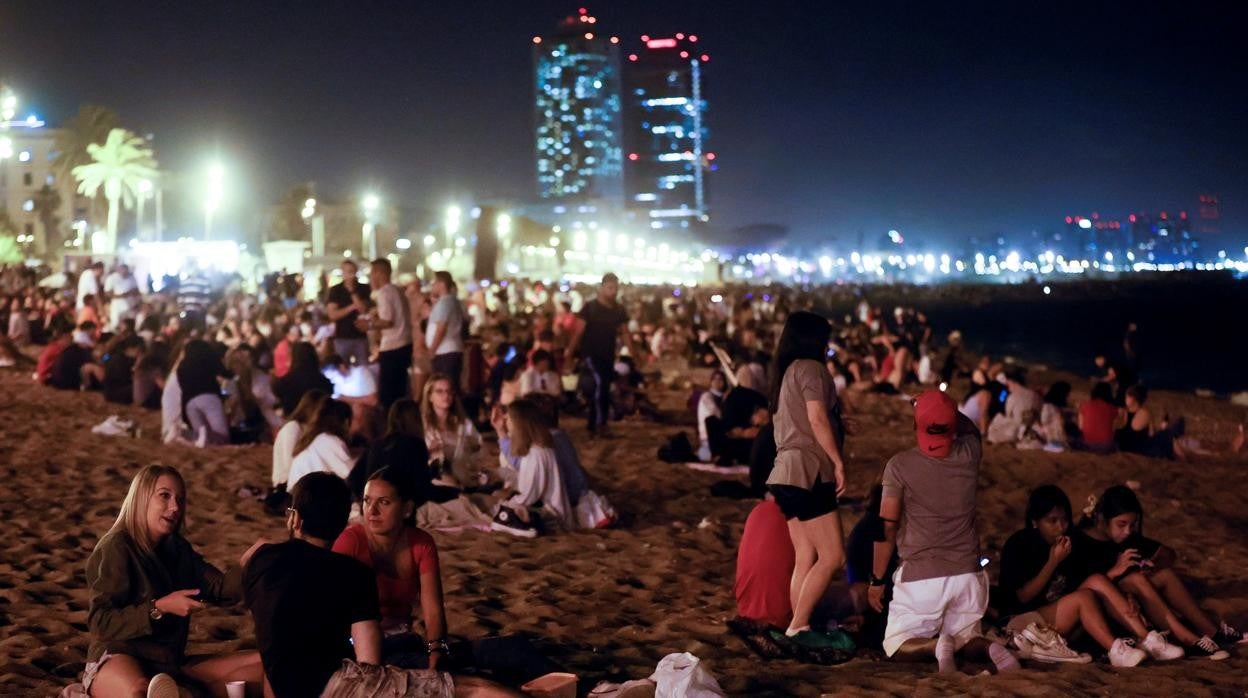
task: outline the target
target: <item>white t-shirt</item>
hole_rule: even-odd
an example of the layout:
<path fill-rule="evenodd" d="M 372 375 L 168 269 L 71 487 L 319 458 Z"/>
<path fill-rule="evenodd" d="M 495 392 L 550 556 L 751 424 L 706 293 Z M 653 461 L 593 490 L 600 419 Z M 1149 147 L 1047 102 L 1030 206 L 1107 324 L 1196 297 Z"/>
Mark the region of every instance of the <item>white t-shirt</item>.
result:
<path fill-rule="evenodd" d="M 99 297 L 100 293 L 100 288 L 99 281 L 91 268 L 88 268 L 81 273 L 78 282 L 76 309 L 80 309 L 84 306 L 83 299 L 89 294 Z"/>
<path fill-rule="evenodd" d="M 545 509 L 558 518 L 565 528 L 571 530 L 578 527 L 574 509 L 570 503 L 557 462 L 554 449 L 533 445 L 527 455 L 521 457 L 517 470 L 516 494 L 507 501 L 509 505 L 520 507 L 528 507 L 540 501 Z"/>
<path fill-rule="evenodd" d="M 425 339 L 426 347 L 432 350 L 435 355 L 440 355 L 465 351 L 462 337 L 463 323 L 463 310 L 457 298 L 449 294 L 439 299 L 432 308 L 427 327 Z M 446 325 L 446 332 L 439 346 L 435 348 L 433 344 L 438 325 Z"/>
<path fill-rule="evenodd" d="M 314 472 L 330 472 L 344 479 L 349 476 L 354 465 L 344 442 L 336 436 L 325 432 L 316 436 L 309 446 L 293 457 L 287 482 L 287 491 L 291 490 L 301 477 Z"/>
<path fill-rule="evenodd" d="M 551 371 L 542 373 L 529 366 L 520 376 L 520 392 L 521 396 L 536 393 L 540 393 L 559 397 L 562 393 L 562 381 L 558 373 Z"/>
<path fill-rule="evenodd" d="M 376 305 L 378 318 L 393 323 L 391 327 L 380 331 L 380 351 L 388 351 L 402 348 L 411 345 L 410 317 L 406 299 L 401 291 L 392 284 L 387 284 L 374 292 L 374 301 Z"/>
<path fill-rule="evenodd" d="M 293 457 L 293 450 L 303 430 L 297 421 L 291 420 L 285 423 L 278 431 L 274 439 L 272 463 L 272 483 L 274 487 L 287 482 L 290 474 Z"/>
<path fill-rule="evenodd" d="M 138 283 L 133 275 L 123 276 L 117 272 L 113 272 L 105 279 L 104 290 L 112 296 L 112 303 L 116 305 L 120 304 L 127 308 L 134 304 L 135 300 L 127 295 L 138 290 Z"/>
<path fill-rule="evenodd" d="M 347 397 L 352 398 L 364 398 L 378 393 L 377 382 L 369 368 L 362 366 L 352 366 L 345 375 L 336 366 L 328 366 L 322 370 L 323 375 L 334 385 L 333 398 Z"/>

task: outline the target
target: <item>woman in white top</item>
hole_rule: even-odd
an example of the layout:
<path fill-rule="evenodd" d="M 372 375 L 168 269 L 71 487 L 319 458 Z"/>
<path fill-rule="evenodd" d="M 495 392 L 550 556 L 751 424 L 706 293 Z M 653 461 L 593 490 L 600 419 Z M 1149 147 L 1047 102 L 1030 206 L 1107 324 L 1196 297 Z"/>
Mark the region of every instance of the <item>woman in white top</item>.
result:
<path fill-rule="evenodd" d="M 426 442 L 429 452 L 431 471 L 439 471 L 443 480 L 449 475 L 459 483 L 467 482 L 467 463 L 469 458 L 481 449 L 481 437 L 456 397 L 453 380 L 445 374 L 434 374 L 426 384 L 420 407 Z"/>
<path fill-rule="evenodd" d="M 352 415 L 351 407 L 343 402 L 329 398 L 322 403 L 313 421 L 303 432 L 296 443 L 287 484 L 290 490 L 305 475 L 314 472 L 329 472 L 345 479 L 350 475 L 355 463 L 347 450 L 346 439 Z"/>
<path fill-rule="evenodd" d="M 507 430 L 511 437 L 512 454 L 519 458 L 515 493 L 502 504 L 512 510 L 524 523 L 529 521 L 529 508 L 540 502 L 543 511 L 558 521 L 563 528 L 570 530 L 577 527 L 576 512 L 570 502 L 557 461 L 551 431 L 534 404 L 527 400 L 518 400 L 509 407 L 506 417 Z"/>
<path fill-rule="evenodd" d="M 312 422 L 323 404 L 329 397 L 327 393 L 316 389 L 306 392 L 298 403 L 290 418 L 278 431 L 274 439 L 272 465 L 272 485 L 274 489 L 286 487 L 295 453 L 295 448 L 305 427 Z"/>
<path fill-rule="evenodd" d="M 712 456 L 706 424 L 706 420 L 710 417 L 722 417 L 722 409 L 723 399 L 727 390 L 727 382 L 725 374 L 719 370 L 715 370 L 711 376 L 709 389 L 701 394 L 697 407 L 697 422 L 700 445 L 696 454 L 701 462 L 709 462 Z"/>

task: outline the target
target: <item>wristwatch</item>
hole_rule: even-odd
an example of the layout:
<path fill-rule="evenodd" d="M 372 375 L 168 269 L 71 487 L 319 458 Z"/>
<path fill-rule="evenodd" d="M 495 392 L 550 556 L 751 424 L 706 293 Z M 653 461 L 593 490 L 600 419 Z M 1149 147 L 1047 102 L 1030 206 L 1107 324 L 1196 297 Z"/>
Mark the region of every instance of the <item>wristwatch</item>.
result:
<path fill-rule="evenodd" d="M 886 579 L 875 576 L 872 572 L 869 582 L 869 586 L 874 587 L 880 587 L 886 585 Z"/>
<path fill-rule="evenodd" d="M 164 613 L 157 607 L 154 599 L 149 601 L 149 618 L 154 621 L 159 620 L 163 617 Z"/>

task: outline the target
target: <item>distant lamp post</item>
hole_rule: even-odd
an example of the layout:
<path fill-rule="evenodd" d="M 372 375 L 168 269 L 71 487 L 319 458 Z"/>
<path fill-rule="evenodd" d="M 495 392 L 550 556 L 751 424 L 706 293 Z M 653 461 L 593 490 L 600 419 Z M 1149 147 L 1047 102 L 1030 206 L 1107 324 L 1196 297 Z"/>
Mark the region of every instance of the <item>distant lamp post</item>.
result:
<path fill-rule="evenodd" d="M 309 226 L 312 248 L 312 255 L 319 258 L 325 255 L 325 238 L 324 219 L 318 210 L 318 202 L 314 197 L 306 198 L 301 212 L 302 219 Z"/>
<path fill-rule="evenodd" d="M 370 193 L 364 196 L 361 202 L 365 217 L 362 233 L 364 250 L 367 252 L 369 260 L 377 258 L 376 231 L 376 222 L 375 218 L 381 204 L 380 198 L 376 194 Z"/>
<path fill-rule="evenodd" d="M 224 188 L 225 172 L 224 168 L 220 163 L 214 162 L 209 165 L 207 173 L 207 181 L 204 195 L 205 231 L 205 240 L 211 240 L 214 217 L 219 209 L 224 197 Z"/>

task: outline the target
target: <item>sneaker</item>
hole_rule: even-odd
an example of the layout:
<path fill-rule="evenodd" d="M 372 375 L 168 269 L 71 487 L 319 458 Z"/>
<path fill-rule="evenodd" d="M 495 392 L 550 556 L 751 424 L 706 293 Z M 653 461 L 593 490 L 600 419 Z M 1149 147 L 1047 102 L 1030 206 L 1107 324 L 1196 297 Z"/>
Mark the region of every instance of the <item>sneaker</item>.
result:
<path fill-rule="evenodd" d="M 1226 623 L 1222 622 L 1212 639 L 1223 647 L 1231 645 L 1241 644 L 1247 641 L 1243 632 L 1239 631 Z"/>
<path fill-rule="evenodd" d="M 1069 663 L 1086 664 L 1092 661 L 1091 656 L 1071 650 L 1062 636 L 1050 628 L 1042 628 L 1035 623 L 1031 623 L 1015 637 L 1015 644 L 1019 646 L 1020 656 L 1040 662 L 1051 663 Z"/>
<path fill-rule="evenodd" d="M 1112 667 L 1132 667 L 1136 666 L 1149 656 L 1147 652 L 1136 647 L 1134 639 L 1124 638 L 1118 638 L 1113 643 L 1108 653 L 1108 658 Z"/>
<path fill-rule="evenodd" d="M 164 673 L 157 673 L 149 682 L 146 694 L 147 698 L 179 698 L 180 694 L 180 690 L 178 685 L 174 679 L 169 675 Z"/>
<path fill-rule="evenodd" d="M 522 521 L 514 512 L 506 507 L 501 507 L 491 523 L 491 530 L 503 532 L 520 537 L 529 538 L 535 538 L 538 534 L 535 526 L 531 523 Z"/>
<path fill-rule="evenodd" d="M 1164 635 L 1156 631 L 1150 631 L 1142 643 L 1140 649 L 1144 650 L 1155 661 L 1169 661 L 1181 658 L 1185 655 L 1183 648 L 1169 643 Z"/>
<path fill-rule="evenodd" d="M 1203 636 L 1187 650 L 1189 656 L 1196 658 L 1202 658 L 1216 661 L 1220 661 L 1229 658 L 1229 654 L 1226 650 L 1222 649 L 1208 636 Z"/>

